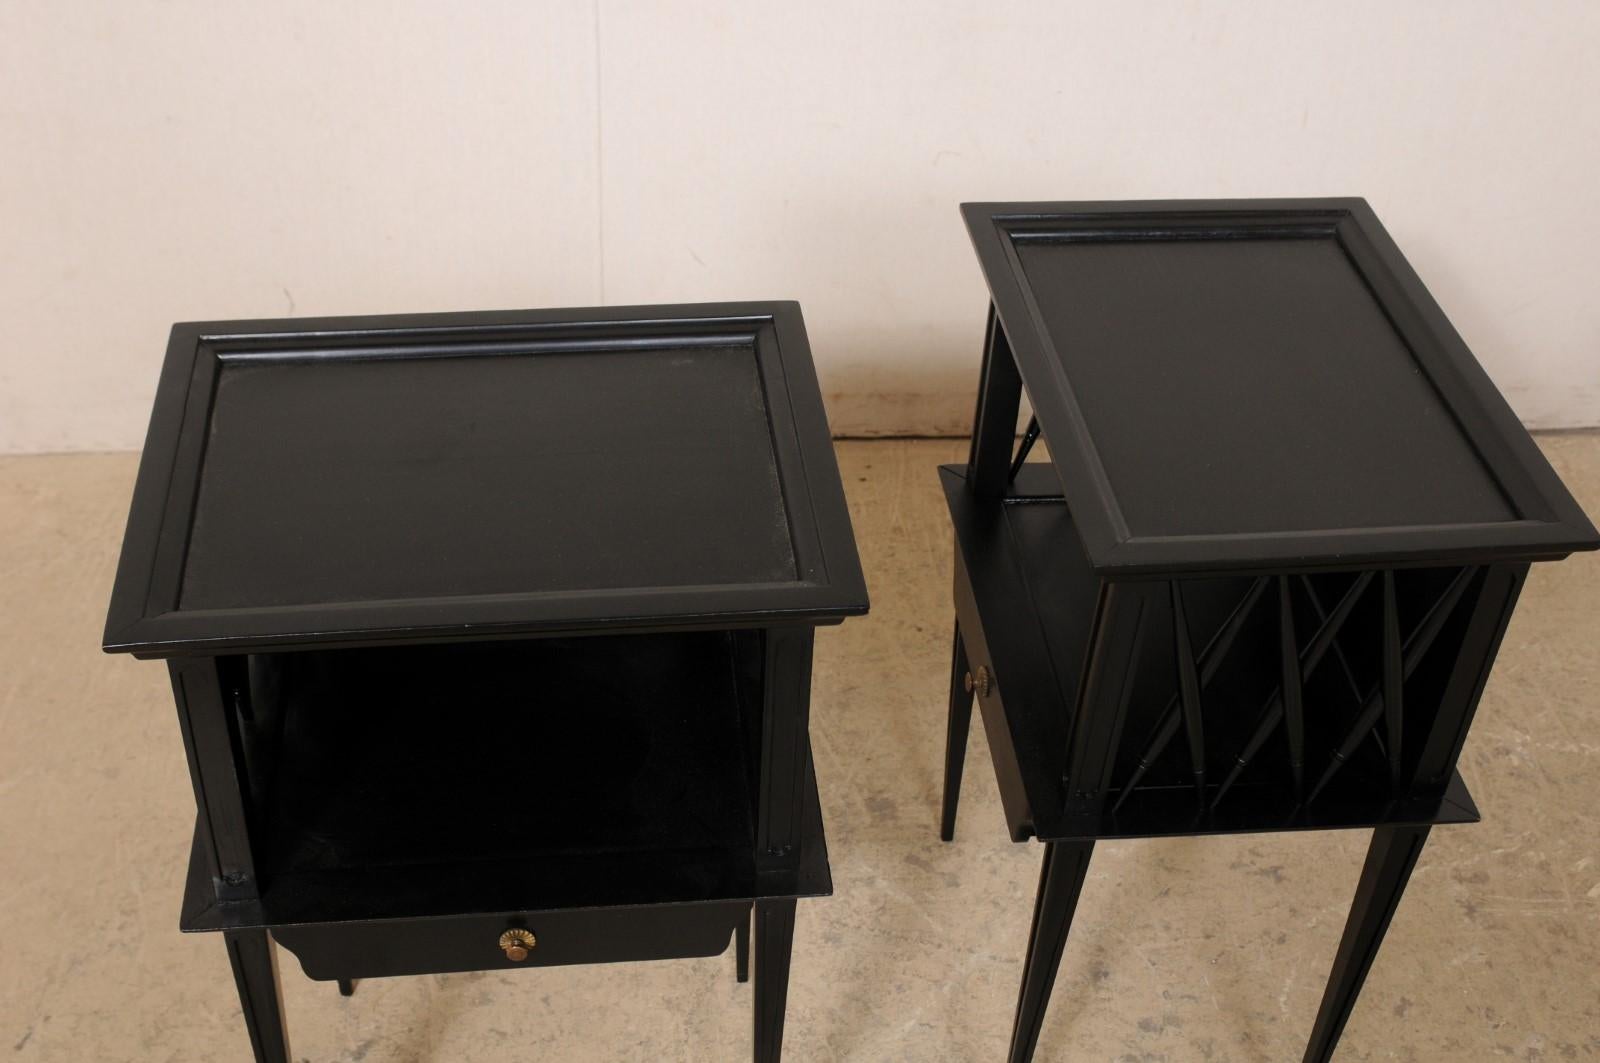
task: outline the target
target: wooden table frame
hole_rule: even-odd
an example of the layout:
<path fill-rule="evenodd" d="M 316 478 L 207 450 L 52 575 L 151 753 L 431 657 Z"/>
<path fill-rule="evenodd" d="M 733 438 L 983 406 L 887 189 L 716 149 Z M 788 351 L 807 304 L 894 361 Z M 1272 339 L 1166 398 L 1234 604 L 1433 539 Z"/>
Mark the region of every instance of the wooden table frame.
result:
<path fill-rule="evenodd" d="M 1030 1061 L 1097 839 L 1371 827 L 1372 840 L 1306 1055 L 1307 1063 L 1329 1061 L 1432 826 L 1478 820 L 1455 764 L 1530 563 L 1597 546 L 1600 540 L 1363 201 L 1348 200 L 970 204 L 963 208 L 992 296 L 968 463 L 940 470 L 955 530 L 955 611 L 941 836 L 952 840 L 973 700 L 981 710 L 1011 837 L 1040 839 L 1045 848 L 1008 1061 Z M 1027 241 L 1088 242 L 1319 239 L 1336 241 L 1451 412 L 1476 458 L 1508 500 L 1513 519 L 1472 524 L 1211 535 L 1161 534 L 1129 526 L 1118 488 L 1160 492 L 1161 483 L 1114 484 L 1096 451 L 1094 424 L 1059 346 L 1072 340 L 1051 332 L 1047 303 L 1056 293 L 1036 288 L 1017 252 Z M 1259 713 L 1209 699 L 1208 686 L 1270 691 Z M 1018 447 L 1015 434 L 1024 390 L 1036 412 Z M 1287 758 L 1258 756 L 1279 730 L 1286 735 Z M 1049 442 L 1049 463 L 1025 461 L 1040 436 Z M 1233 380 L 1248 411 L 1252 380 Z"/>
<path fill-rule="evenodd" d="M 290 1061 L 273 945 L 290 949 L 310 977 L 335 982 L 347 996 L 364 977 L 718 955 L 734 941 L 739 981 L 754 967 L 754 1060 L 780 1059 L 796 899 L 832 893 L 808 730 L 815 627 L 866 613 L 867 597 L 798 304 L 777 302 L 179 324 L 172 331 L 108 617 L 103 648 L 167 662 L 198 810 L 180 927 L 223 935 L 257 1061 Z M 460 477 L 428 467 L 446 456 L 473 482 L 528 484 L 528 467 L 593 476 L 586 452 L 637 490 L 651 538 L 624 527 L 541 542 L 560 499 L 453 490 Z M 565 398 L 630 403 L 645 419 L 596 427 L 528 381 L 572 388 Z M 501 772 L 513 781 L 441 794 L 431 820 L 409 817 L 407 772 L 469 788 Z M 452 802 L 514 825 L 507 846 L 456 854 L 458 826 L 497 838 L 494 824 L 451 820 Z M 347 786 L 314 755 L 316 727 L 330 728 L 356 750 Z M 496 419 L 430 407 L 429 381 L 511 412 Z M 346 456 L 331 440 L 350 446 L 363 491 L 348 499 L 317 480 Z M 466 763 L 450 745 L 474 719 L 509 744 L 490 743 Z M 677 814 L 634 780 L 645 771 L 701 804 Z M 518 797 L 517 768 L 559 807 L 582 801 L 575 820 Z M 635 582 L 551 586 L 569 571 L 619 571 Z M 453 545 L 452 528 L 514 549 L 492 559 Z M 366 726 L 373 742 L 411 755 L 372 766 L 359 757 Z M 736 400 L 713 405 L 680 374 L 695 373 Z M 332 379 L 356 400 L 330 412 L 325 383 Z M 748 437 L 713 439 L 702 423 L 719 419 Z M 409 505 L 423 532 L 387 534 Z M 660 458 L 688 479 L 635 472 Z M 346 551 L 341 564 L 307 552 L 324 541 Z M 583 774 L 615 751 L 615 776 Z M 580 768 L 561 742 L 588 741 Z M 719 759 L 698 765 L 672 760 L 684 750 Z M 771 538 L 735 539 L 726 529 L 748 526 Z M 542 403 L 543 417 L 519 416 L 521 400 Z M 529 822 L 554 825 L 548 851 Z M 719 534 L 740 556 L 703 548 Z M 563 737 L 543 751 L 533 726 Z M 639 375 L 676 394 L 672 409 Z M 523 807 L 483 806 L 501 792 Z M 358 527 L 329 527 L 327 512 Z M 557 469 L 547 449 L 572 456 Z"/>

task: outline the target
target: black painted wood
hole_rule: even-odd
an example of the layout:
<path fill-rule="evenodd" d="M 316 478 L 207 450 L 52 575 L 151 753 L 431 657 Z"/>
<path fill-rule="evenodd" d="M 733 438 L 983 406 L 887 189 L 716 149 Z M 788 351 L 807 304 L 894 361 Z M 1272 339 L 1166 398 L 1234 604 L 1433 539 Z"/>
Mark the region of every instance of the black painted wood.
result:
<path fill-rule="evenodd" d="M 781 1056 L 795 917 L 794 900 L 757 901 L 753 913 L 755 962 L 754 991 L 755 997 L 753 1051 L 754 1063 L 777 1063 Z"/>
<path fill-rule="evenodd" d="M 544 913 L 569 908 L 624 908 L 657 903 L 677 905 L 718 904 L 767 897 L 820 897 L 832 894 L 832 884 L 816 782 L 808 756 L 804 800 L 804 830 L 799 866 L 791 873 L 757 874 L 754 852 L 748 849 L 739 873 L 702 874 L 703 866 L 648 850 L 613 858 L 600 853 L 555 854 L 527 853 L 518 858 L 411 866 L 348 867 L 324 873 L 289 876 L 255 900 L 219 902 L 207 869 L 198 829 L 192 849 L 180 921 L 181 930 L 192 932 L 268 927 L 332 927 L 395 924 L 465 915 L 488 915 L 504 920 L 503 930 Z M 720 859 L 715 867 L 722 870 L 735 866 Z"/>
<path fill-rule="evenodd" d="M 1046 843 L 1025 960 L 1022 982 L 1008 1055 L 1008 1063 L 1028 1063 L 1033 1057 L 1074 914 L 1087 873 L 1094 846 L 1092 841 Z"/>
<path fill-rule="evenodd" d="M 276 943 L 296 956 L 306 976 L 318 981 L 492 970 L 516 970 L 567 965 L 718 956 L 725 953 L 748 903 L 719 903 L 560 910 L 274 927 L 271 932 Z M 507 956 L 498 944 L 502 932 L 519 927 L 534 933 L 537 943 L 521 961 Z"/>
<path fill-rule="evenodd" d="M 1022 385 L 1005 333 L 991 304 L 988 317 L 979 391 L 980 399 L 974 418 L 974 427 L 968 465 L 969 486 L 974 493 L 983 497 L 997 497 L 1004 493 L 1010 470 Z"/>
<path fill-rule="evenodd" d="M 1427 826 L 1383 827 L 1374 832 L 1349 917 L 1338 948 L 1329 982 L 1304 1057 L 1305 1063 L 1326 1063 L 1333 1058 L 1334 1050 L 1404 892 L 1413 869 L 1431 830 Z"/>
<path fill-rule="evenodd" d="M 1196 667 L 1191 632 L 1183 602 L 1181 583 L 1173 580 L 1170 585 L 1174 645 L 1177 664 L 1177 682 L 1188 743 L 1191 769 L 1197 793 L 1203 801 L 1206 791 L 1206 763 L 1199 674 Z"/>
<path fill-rule="evenodd" d="M 1413 785 L 1419 788 L 1437 787 L 1443 775 L 1454 770 L 1502 639 L 1527 576 L 1528 566 L 1500 565 L 1485 570 L 1448 681 L 1441 696 L 1438 711 L 1426 733 L 1423 749 L 1415 765 Z"/>
<path fill-rule="evenodd" d="M 1289 760 L 1297 801 L 1304 798 L 1305 728 L 1303 697 L 1304 678 L 1298 651 L 1299 641 L 1296 632 L 1289 577 L 1281 574 L 1277 579 L 1280 634 L 1281 695 L 1288 744 Z"/>
<path fill-rule="evenodd" d="M 1252 611 L 1266 589 L 1266 579 L 1257 578 L 1234 606 L 1202 651 L 1199 679 L 1200 690 L 1209 684 L 1227 657 L 1245 623 L 1250 620 Z M 1173 693 L 1149 740 L 1143 748 L 1135 766 L 1124 783 L 1112 810 L 1116 812 L 1137 789 L 1139 783 L 1165 750 L 1178 731 L 1181 695 L 1181 691 Z M 1280 651 L 1292 654 L 1292 646 Z"/>
<path fill-rule="evenodd" d="M 989 688 L 978 696 L 1011 839 L 1040 838 L 1048 849 L 1010 1058 L 1030 1056 L 1066 930 L 1082 869 L 1050 888 L 1057 853 L 1109 838 L 1376 827 L 1374 846 L 1308 1059 L 1328 1059 L 1429 828 L 1479 818 L 1455 764 L 1529 564 L 1600 546 L 1600 539 L 1362 200 L 1203 202 L 966 204 L 963 211 L 992 296 L 971 459 L 940 470 L 956 536 L 954 673 L 985 671 Z M 957 698 L 953 687 L 942 836 L 951 836 Z M 1014 459 L 1009 449 L 1022 389 L 1035 413 Z M 1025 462 L 1036 433 L 1049 441 L 1048 462 Z"/>
<path fill-rule="evenodd" d="M 947 730 L 940 834 L 943 841 L 953 840 L 975 691 L 967 685 L 973 682 L 958 622 L 953 639 L 952 664 L 947 717 Z"/>
<path fill-rule="evenodd" d="M 177 325 L 173 331 L 108 617 L 105 649 L 167 659 L 198 807 L 180 926 L 224 933 L 258 1059 L 287 1060 L 272 942 L 294 953 L 305 973 L 350 995 L 358 978 L 721 955 L 734 942 L 738 977 L 747 978 L 751 932 L 757 938 L 757 1059 L 778 1060 L 795 899 L 832 893 L 808 732 L 813 627 L 866 611 L 866 595 L 798 306 L 774 303 Z"/>
<path fill-rule="evenodd" d="M 1085 688 L 1083 677 L 1095 644 L 1126 662 L 1131 643 L 1116 638 L 1095 581 L 1080 557 L 1059 544 L 1073 541 L 1072 522 L 1048 469 L 1030 462 L 1000 506 L 986 507 L 964 487 L 965 468 L 949 465 L 940 470 L 957 539 L 957 615 L 971 670 L 986 665 L 993 676 L 989 696 L 978 698 L 1012 839 L 1077 840 L 1263 831 L 1369 827 L 1388 822 L 1457 823 L 1477 820 L 1470 799 L 1452 770 L 1434 785 L 1415 788 L 1397 800 L 1388 788 L 1386 764 L 1376 776 L 1367 760 L 1356 760 L 1363 773 L 1340 781 L 1321 801 L 1305 806 L 1295 798 L 1292 773 L 1286 761 L 1242 771 L 1242 792 L 1219 795 L 1230 780 L 1208 786 L 1209 805 L 1198 809 L 1190 762 L 1182 743 L 1173 739 L 1183 730 L 1164 585 L 1117 582 L 1125 595 L 1144 587 L 1163 618 L 1134 677 L 1131 719 L 1112 753 L 1110 797 L 1087 784 L 1081 794 L 1065 785 L 1082 696 L 1093 695 L 1114 720 L 1123 688 L 1108 681 Z M 1265 592 L 1272 581 L 1247 576 L 1214 586 L 1197 583 L 1209 622 L 1198 664 L 1211 728 L 1221 732 L 1211 751 L 1210 774 L 1224 774 L 1247 751 L 1264 749 L 1283 721 L 1279 622 Z M 1333 660 L 1339 616 L 1355 615 L 1356 601 L 1370 602 L 1373 579 L 1358 577 L 1334 607 L 1333 623 L 1318 625 L 1301 646 L 1300 671 L 1329 685 L 1316 688 L 1330 714 L 1324 726 L 1307 734 L 1320 772 L 1340 736 L 1327 734 L 1326 724 L 1353 717 L 1366 701 L 1354 702 L 1334 667 L 1317 663 Z M 1083 740 L 1106 748 L 1104 728 L 1085 730 Z"/>
<path fill-rule="evenodd" d="M 107 648 L 153 656 L 277 646 L 469 639 L 600 628 L 755 623 L 777 616 L 815 624 L 865 612 L 866 597 L 799 309 L 792 302 L 208 323 L 174 327 L 104 637 Z"/>
<path fill-rule="evenodd" d="M 746 908 L 736 932 L 736 980 L 741 984 L 749 981 L 749 966 L 750 942 L 753 906 Z"/>
<path fill-rule="evenodd" d="M 213 891 L 220 900 L 242 900 L 259 896 L 259 885 L 250 837 L 244 765 L 235 758 L 235 725 L 227 707 L 219 664 L 213 657 L 169 662 L 168 668 L 200 816 L 197 835 L 202 844 Z"/>
<path fill-rule="evenodd" d="M 256 1063 L 291 1063 L 291 1059 L 281 999 L 275 954 L 270 940 L 264 930 L 231 931 L 223 935 L 232 968 L 249 1039 Z"/>
<path fill-rule="evenodd" d="M 1301 200 L 966 204 L 962 209 L 1009 348 L 1039 420 L 1094 569 L 1107 574 L 1146 575 L 1201 570 L 1372 566 L 1558 557 L 1593 545 L 1594 530 L 1362 199 Z M 1009 387 L 995 394 L 995 416 L 1002 421 L 1013 400 Z"/>
<path fill-rule="evenodd" d="M 801 854 L 812 656 L 814 637 L 811 627 L 776 627 L 767 629 L 764 640 L 762 725 L 755 847 L 758 872 L 784 874 L 797 867 Z"/>

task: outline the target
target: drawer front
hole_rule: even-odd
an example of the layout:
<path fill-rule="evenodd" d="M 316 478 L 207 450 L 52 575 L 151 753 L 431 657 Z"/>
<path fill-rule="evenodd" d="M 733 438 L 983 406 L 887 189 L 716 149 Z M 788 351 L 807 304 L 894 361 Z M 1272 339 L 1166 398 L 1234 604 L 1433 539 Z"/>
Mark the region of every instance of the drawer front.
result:
<path fill-rule="evenodd" d="M 727 950 L 734 929 L 750 906 L 748 902 L 470 916 L 273 928 L 272 938 L 297 957 L 309 978 L 324 980 L 691 957 L 713 956 Z M 531 945 L 520 932 L 501 942 L 508 931 L 525 931 L 533 937 Z"/>
<path fill-rule="evenodd" d="M 968 658 L 969 674 L 975 678 L 987 672 L 989 680 L 981 685 L 975 684 L 971 693 L 979 709 L 990 751 L 1010 835 L 1013 841 L 1024 841 L 1033 835 L 1033 817 L 1023 781 L 1021 768 L 987 639 L 975 601 L 969 577 L 958 545 L 955 555 L 954 598 L 963 647 Z"/>

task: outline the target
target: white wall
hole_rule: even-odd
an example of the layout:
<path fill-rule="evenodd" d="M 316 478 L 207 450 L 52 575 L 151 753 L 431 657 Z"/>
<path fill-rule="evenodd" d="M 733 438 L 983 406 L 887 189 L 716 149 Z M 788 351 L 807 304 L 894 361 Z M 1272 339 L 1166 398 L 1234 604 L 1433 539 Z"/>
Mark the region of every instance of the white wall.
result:
<path fill-rule="evenodd" d="M 955 206 L 965 199 L 1365 194 L 1520 414 L 1535 427 L 1600 423 L 1600 3 L 1351 3 L 623 3 L 607 0 L 483 3 L 0 2 L 0 451 L 123 448 L 139 445 L 168 324 L 178 319 L 777 297 L 803 301 L 836 431 L 930 433 L 962 430 L 970 413 L 985 296 Z"/>

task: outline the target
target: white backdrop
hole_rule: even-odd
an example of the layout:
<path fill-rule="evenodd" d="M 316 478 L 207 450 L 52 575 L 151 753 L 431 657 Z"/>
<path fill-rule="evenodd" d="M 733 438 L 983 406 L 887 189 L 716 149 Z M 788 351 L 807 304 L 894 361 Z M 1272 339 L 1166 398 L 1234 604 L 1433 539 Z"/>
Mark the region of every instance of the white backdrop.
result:
<path fill-rule="evenodd" d="M 1600 4 L 1572 3 L 894 3 L 613 2 L 265 3 L 0 0 L 0 452 L 138 447 L 169 323 L 183 319 L 755 298 L 797 298 L 803 302 L 836 432 L 941 434 L 966 428 L 986 298 L 955 205 L 964 199 L 1366 195 L 1524 420 L 1540 427 L 1600 424 Z"/>

